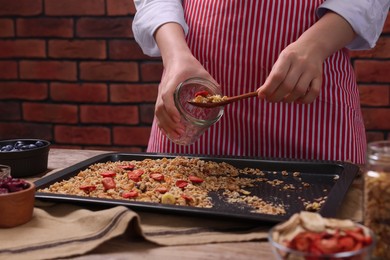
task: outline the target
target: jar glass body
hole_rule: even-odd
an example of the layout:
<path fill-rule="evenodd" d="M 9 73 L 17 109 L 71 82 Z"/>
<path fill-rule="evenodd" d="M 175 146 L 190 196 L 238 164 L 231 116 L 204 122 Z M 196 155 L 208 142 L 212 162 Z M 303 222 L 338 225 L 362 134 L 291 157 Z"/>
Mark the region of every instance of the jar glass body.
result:
<path fill-rule="evenodd" d="M 179 137 L 175 138 L 168 135 L 168 138 L 174 142 L 181 145 L 188 145 L 194 143 L 207 129 L 221 118 L 223 114 L 223 107 L 211 108 L 202 108 L 196 107 L 186 102 L 193 99 L 198 91 L 206 91 L 211 95 L 221 95 L 221 91 L 220 88 L 208 80 L 200 78 L 190 78 L 178 85 L 175 91 L 174 96 L 175 105 L 181 116 L 181 123 L 185 128 L 184 134 Z"/>
<path fill-rule="evenodd" d="M 372 142 L 368 144 L 366 169 L 365 168 L 364 181 L 364 224 L 372 229 L 377 238 L 377 245 L 372 256 L 382 259 L 390 259 L 390 141 Z"/>

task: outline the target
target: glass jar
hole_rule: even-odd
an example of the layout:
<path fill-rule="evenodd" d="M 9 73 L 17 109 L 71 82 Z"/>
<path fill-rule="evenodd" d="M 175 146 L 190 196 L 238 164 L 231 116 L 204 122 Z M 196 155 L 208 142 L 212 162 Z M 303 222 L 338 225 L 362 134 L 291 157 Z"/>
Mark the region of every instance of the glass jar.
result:
<path fill-rule="evenodd" d="M 222 95 L 220 88 L 208 80 L 200 78 L 191 78 L 184 81 L 178 85 L 174 93 L 174 102 L 181 116 L 181 122 L 185 129 L 184 134 L 177 138 L 168 137 L 169 139 L 178 144 L 183 145 L 188 145 L 194 143 L 207 129 L 221 118 L 223 114 L 223 107 L 209 108 L 200 108 L 192 105 L 187 102 L 188 100 L 192 100 L 197 92 L 206 91 L 211 95 Z"/>
<path fill-rule="evenodd" d="M 390 141 L 372 142 L 368 144 L 367 159 L 366 168 L 364 178 L 364 224 L 373 230 L 377 238 L 377 245 L 372 256 L 382 259 L 390 259 Z"/>
<path fill-rule="evenodd" d="M 10 173 L 11 175 L 11 170 L 10 166 L 6 165 L 0 165 L 0 179 L 5 179 L 11 176 Z"/>

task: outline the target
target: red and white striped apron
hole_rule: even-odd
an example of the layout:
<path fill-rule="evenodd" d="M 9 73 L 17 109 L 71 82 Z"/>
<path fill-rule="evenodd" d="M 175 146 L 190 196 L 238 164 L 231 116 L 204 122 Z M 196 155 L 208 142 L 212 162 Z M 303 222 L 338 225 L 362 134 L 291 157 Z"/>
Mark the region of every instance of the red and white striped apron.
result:
<path fill-rule="evenodd" d="M 325 61 L 323 68 L 323 86 L 319 97 L 312 104 L 303 104 L 271 103 L 254 98 L 241 101 L 225 107 L 225 112 L 221 120 L 214 125 L 194 144 L 187 146 L 176 145 L 162 134 L 154 122 L 147 152 L 223 155 L 332 160 L 350 161 L 356 163 L 364 163 L 366 144 L 364 125 L 360 109 L 359 96 L 353 69 L 350 63 L 348 52 L 343 48 Z M 190 29 L 187 38 L 188 43 L 193 53 L 222 87 L 222 92 L 228 96 L 254 91 L 264 82 L 279 54 L 285 47 L 295 40 L 317 20 L 315 10 L 325 0 L 274 0 L 270 1 L 236 0 L 184 0 L 183 4 L 185 11 L 185 17 Z"/>

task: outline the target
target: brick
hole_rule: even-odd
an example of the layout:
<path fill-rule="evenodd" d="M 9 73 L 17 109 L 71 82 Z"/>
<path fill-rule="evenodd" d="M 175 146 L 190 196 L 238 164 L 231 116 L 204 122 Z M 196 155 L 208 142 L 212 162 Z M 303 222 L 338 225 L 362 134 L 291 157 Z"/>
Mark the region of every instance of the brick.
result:
<path fill-rule="evenodd" d="M 113 131 L 114 139 L 114 145 L 140 145 L 147 146 L 150 134 L 151 128 L 149 127 L 114 127 Z"/>
<path fill-rule="evenodd" d="M 375 61 L 357 60 L 354 65 L 357 77 L 357 81 L 359 82 L 378 83 L 384 83 L 389 82 L 390 61 Z"/>
<path fill-rule="evenodd" d="M 0 37 L 14 37 L 14 24 L 12 20 L 10 19 L 0 19 Z"/>
<path fill-rule="evenodd" d="M 76 80 L 77 71 L 76 70 L 76 63 L 68 61 L 20 61 L 20 77 L 23 79 L 51 80 L 59 80 L 72 81 Z"/>
<path fill-rule="evenodd" d="M 57 125 L 54 129 L 55 140 L 59 143 L 73 144 L 86 145 L 107 145 L 111 144 L 110 139 L 110 133 L 111 135 L 110 129 L 105 127 L 73 126 Z"/>
<path fill-rule="evenodd" d="M 366 136 L 367 143 L 378 141 L 385 140 L 384 137 L 384 133 L 382 132 L 367 131 Z"/>
<path fill-rule="evenodd" d="M 383 28 L 382 33 L 390 33 L 390 16 L 388 13 L 387 19 L 385 21 Z"/>
<path fill-rule="evenodd" d="M 147 82 L 160 82 L 162 75 L 163 70 L 163 66 L 162 62 L 149 62 L 141 64 L 141 77 L 142 81 Z"/>
<path fill-rule="evenodd" d="M 20 106 L 18 102 L 6 102 L 2 101 L 1 103 L 0 101 L 0 121 L 21 120 L 21 111 Z"/>
<path fill-rule="evenodd" d="M 390 106 L 390 85 L 359 85 L 360 100 L 362 105 L 375 106 Z"/>
<path fill-rule="evenodd" d="M 38 15 L 42 14 L 42 0 L 0 0 L 0 16 L 29 16 Z"/>
<path fill-rule="evenodd" d="M 139 123 L 138 108 L 137 106 L 119 106 L 99 105 L 101 106 L 95 105 L 84 105 L 80 107 L 80 118 L 82 123 L 88 123 L 111 124 L 125 124 L 134 125 Z"/>
<path fill-rule="evenodd" d="M 152 124 L 154 117 L 155 105 L 151 105 L 145 104 L 144 105 L 140 105 L 140 122 L 143 124 Z"/>
<path fill-rule="evenodd" d="M 107 11 L 108 15 L 134 15 L 136 11 L 135 6 L 133 2 L 133 0 L 107 0 Z"/>
<path fill-rule="evenodd" d="M 73 23 L 72 19 L 68 18 L 57 18 L 44 17 L 40 18 L 17 19 L 17 36 L 24 37 L 54 37 L 69 38 L 74 36 L 73 28 Z"/>
<path fill-rule="evenodd" d="M 81 0 L 83 1 L 77 0 L 45 0 L 45 14 L 49 16 L 76 16 L 76 15 L 80 16 L 89 15 L 105 15 L 105 5 L 104 0 Z"/>
<path fill-rule="evenodd" d="M 158 91 L 158 85 L 154 84 L 110 84 L 110 101 L 115 103 L 130 102 L 138 102 L 136 103 L 145 102 L 155 102 L 157 97 Z"/>
<path fill-rule="evenodd" d="M 367 130 L 390 130 L 390 120 L 388 120 L 390 113 L 390 108 L 362 108 L 363 120 L 364 118 L 365 125 Z"/>
<path fill-rule="evenodd" d="M 386 37 L 382 37 L 380 38 L 379 38 L 376 45 L 373 49 L 369 50 L 359 51 L 352 51 L 351 53 L 351 57 L 354 58 L 390 58 L 390 38 Z"/>
<path fill-rule="evenodd" d="M 50 84 L 50 91 L 51 97 L 54 101 L 83 102 L 93 102 L 91 103 L 107 102 L 108 98 L 107 88 L 106 84 L 90 83 L 54 83 L 56 82 Z"/>
<path fill-rule="evenodd" d="M 0 99 L 11 99 L 32 100 L 43 100 L 47 99 L 48 95 L 48 88 L 46 83 L 40 83 L 24 82 L 21 81 L 17 82 L 0 82 L 0 90 L 1 94 Z"/>
<path fill-rule="evenodd" d="M 78 123 L 78 117 L 77 113 L 78 111 L 77 106 L 73 105 L 59 104 L 35 103 L 23 103 L 22 107 L 23 109 L 23 115 L 24 119 L 28 121 L 39 122 L 62 123 Z"/>
<path fill-rule="evenodd" d="M 14 122 L 6 123 L 0 122 L 0 135 L 3 140 L 7 139 L 26 138 L 33 138 L 42 139 L 50 141 L 52 140 L 52 126 L 49 124 L 39 124 L 19 122 Z"/>
<path fill-rule="evenodd" d="M 17 62 L 11 61 L 0 61 L 0 79 L 16 79 L 18 75 L 17 68 L 18 70 Z"/>
<path fill-rule="evenodd" d="M 128 38 L 133 36 L 131 28 L 132 21 L 131 18 L 109 18 L 80 18 L 76 24 L 76 28 L 77 36 L 86 38 L 95 37 L 107 38 L 116 37 L 123 37 Z"/>
<path fill-rule="evenodd" d="M 95 80 L 104 81 L 120 81 L 131 82 L 138 81 L 138 68 L 137 63 L 133 62 L 80 62 L 80 76 L 82 80 L 86 80 L 97 81 Z"/>
<path fill-rule="evenodd" d="M 54 58 L 60 58 L 83 59 L 105 59 L 107 55 L 106 54 L 106 45 L 105 41 L 99 40 L 50 40 L 49 43 L 49 57 Z"/>
<path fill-rule="evenodd" d="M 143 54 L 143 53 L 137 42 L 133 40 L 112 40 L 110 41 L 109 42 L 109 58 L 115 60 L 151 60 L 153 59 L 160 60 L 160 58 L 151 58 Z"/>
<path fill-rule="evenodd" d="M 46 56 L 45 49 L 45 40 L 0 40 L 0 58 L 43 58 Z"/>

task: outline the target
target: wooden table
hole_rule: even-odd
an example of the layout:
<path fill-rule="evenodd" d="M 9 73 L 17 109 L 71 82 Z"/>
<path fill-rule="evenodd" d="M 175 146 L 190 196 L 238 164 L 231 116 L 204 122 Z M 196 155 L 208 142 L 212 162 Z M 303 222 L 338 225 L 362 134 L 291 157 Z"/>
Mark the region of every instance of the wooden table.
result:
<path fill-rule="evenodd" d="M 104 260 L 111 259 L 183 259 L 256 259 L 275 259 L 270 246 L 267 241 L 208 244 L 184 246 L 177 246 L 161 247 L 149 242 L 135 239 L 130 240 L 119 237 L 105 243 L 86 255 L 71 259 L 85 260 L 90 259 Z M 109 152 L 107 151 L 81 150 L 59 149 L 51 148 L 49 155 L 49 160 L 48 165 L 49 171 L 46 175 L 52 173 L 97 155 Z M 353 185 L 355 188 L 351 189 L 347 196 L 340 213 L 340 217 L 347 217 L 358 221 L 361 216 L 361 185 L 359 182 Z M 352 213 L 347 209 L 359 209 Z M 37 180 L 35 178 L 30 180 Z"/>

